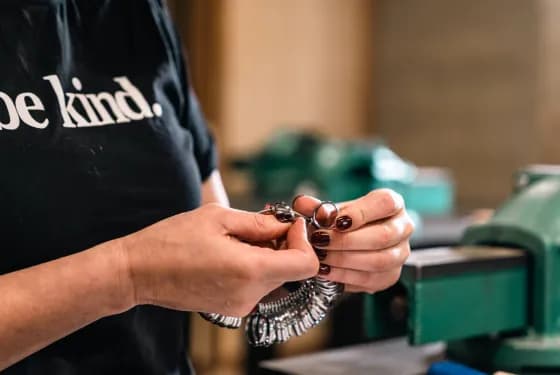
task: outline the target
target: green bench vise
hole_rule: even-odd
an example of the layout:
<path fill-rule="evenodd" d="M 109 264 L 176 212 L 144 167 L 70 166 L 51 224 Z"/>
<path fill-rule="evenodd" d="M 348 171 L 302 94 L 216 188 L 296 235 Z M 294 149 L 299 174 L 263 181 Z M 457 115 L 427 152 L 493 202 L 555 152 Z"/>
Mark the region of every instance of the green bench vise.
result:
<path fill-rule="evenodd" d="M 465 232 L 460 246 L 453 248 L 437 248 L 414 251 L 404 266 L 399 283 L 391 289 L 366 297 L 365 306 L 365 321 L 367 336 L 372 339 L 408 334 L 410 344 L 415 345 L 439 341 L 446 341 L 448 358 L 488 371 L 500 369 L 525 374 L 560 374 L 560 166 L 535 166 L 518 173 L 514 194 L 496 212 L 488 222 L 470 227 Z"/>

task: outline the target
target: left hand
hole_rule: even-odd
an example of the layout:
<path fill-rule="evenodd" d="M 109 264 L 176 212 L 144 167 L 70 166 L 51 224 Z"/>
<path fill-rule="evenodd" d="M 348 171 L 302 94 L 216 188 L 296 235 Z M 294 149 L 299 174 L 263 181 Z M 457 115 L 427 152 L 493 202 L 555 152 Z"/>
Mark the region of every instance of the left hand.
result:
<path fill-rule="evenodd" d="M 402 266 L 410 253 L 409 238 L 414 230 L 414 226 L 405 209 L 403 197 L 388 189 L 379 189 L 355 200 L 338 204 L 339 210 L 335 228 L 331 230 L 318 230 L 311 235 L 311 242 L 321 262 L 319 277 L 345 284 L 345 291 L 373 293 L 387 288 L 396 283 L 400 276 Z M 310 216 L 317 205 L 321 202 L 310 196 L 298 196 L 293 203 L 294 210 Z"/>

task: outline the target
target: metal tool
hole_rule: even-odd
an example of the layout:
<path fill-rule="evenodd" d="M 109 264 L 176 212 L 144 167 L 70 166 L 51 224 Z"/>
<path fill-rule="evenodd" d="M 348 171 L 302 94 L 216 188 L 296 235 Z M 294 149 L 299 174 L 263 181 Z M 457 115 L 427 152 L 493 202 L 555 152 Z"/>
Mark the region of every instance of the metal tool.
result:
<path fill-rule="evenodd" d="M 413 252 L 404 265 L 399 283 L 390 289 L 366 297 L 364 303 L 367 334 L 372 340 L 406 333 L 412 345 L 445 341 L 447 358 L 490 372 L 500 370 L 520 374 L 560 374 L 560 166 L 536 165 L 518 172 L 512 196 L 498 208 L 489 220 L 472 225 L 465 232 L 459 246 L 418 250 Z"/>
<path fill-rule="evenodd" d="M 287 296 L 268 302 L 259 302 L 254 312 L 247 317 L 245 328 L 249 344 L 256 347 L 266 346 L 287 341 L 294 336 L 300 336 L 320 323 L 342 294 L 344 289 L 342 284 L 315 277 L 301 282 L 297 289 L 291 292 Z M 325 201 L 315 208 L 311 216 L 306 216 L 296 211 L 288 204 L 281 202 L 267 205 L 259 214 L 274 215 L 280 222 L 293 222 L 300 217 L 305 219 L 311 232 L 317 229 L 331 229 L 338 214 L 338 208 L 333 202 Z M 242 317 L 230 317 L 215 313 L 200 313 L 202 317 L 211 322 L 222 327 L 234 329 L 239 328 L 242 323 Z"/>

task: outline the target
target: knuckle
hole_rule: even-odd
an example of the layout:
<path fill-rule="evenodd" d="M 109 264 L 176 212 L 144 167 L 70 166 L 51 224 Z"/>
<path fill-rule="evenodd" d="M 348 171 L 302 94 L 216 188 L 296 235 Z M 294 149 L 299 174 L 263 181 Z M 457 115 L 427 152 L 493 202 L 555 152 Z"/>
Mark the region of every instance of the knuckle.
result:
<path fill-rule="evenodd" d="M 262 268 L 260 267 L 248 267 L 245 271 L 245 279 L 250 285 L 254 283 L 259 282 L 263 279 Z"/>
<path fill-rule="evenodd" d="M 319 270 L 320 264 L 319 259 L 315 256 L 311 256 L 309 260 L 306 264 L 304 268 L 304 273 L 311 277 L 317 274 L 318 270 Z"/>
<path fill-rule="evenodd" d="M 401 274 L 402 268 L 399 268 L 397 272 L 395 274 L 390 285 L 393 285 L 399 282 Z"/>
<path fill-rule="evenodd" d="M 404 246 L 402 253 L 402 258 L 400 263 L 401 265 L 404 264 L 410 255 L 411 254 L 411 250 L 409 242 L 407 241 Z"/>
<path fill-rule="evenodd" d="M 236 270 L 236 276 L 242 285 L 246 287 L 257 281 L 259 281 L 261 277 L 261 268 L 259 265 L 259 261 L 254 259 L 244 259 L 239 261 Z"/>
<path fill-rule="evenodd" d="M 406 246 L 398 246 L 391 251 L 391 265 L 395 268 L 401 267 L 405 261 L 408 256 Z"/>
<path fill-rule="evenodd" d="M 395 191 L 391 190 L 391 193 L 393 196 L 394 205 L 395 209 L 399 210 L 400 209 L 405 209 L 405 201 L 403 196 Z"/>
<path fill-rule="evenodd" d="M 331 235 L 331 246 L 334 246 L 335 248 L 339 248 L 339 250 L 346 250 L 350 248 L 351 242 L 350 235 L 346 234 L 339 235 L 335 232 L 334 231 Z"/>
<path fill-rule="evenodd" d="M 407 238 L 411 236 L 415 230 L 415 225 L 413 221 L 408 214 L 406 214 L 405 235 Z"/>
<path fill-rule="evenodd" d="M 390 189 L 383 188 L 385 189 L 381 189 L 371 192 L 376 194 L 376 204 L 381 206 L 383 212 L 390 213 L 395 211 L 399 204 L 399 201 L 402 200 L 402 196 Z"/>
<path fill-rule="evenodd" d="M 399 248 L 394 248 L 381 252 L 379 256 L 372 260 L 373 265 L 372 270 L 378 272 L 383 272 L 392 269 L 401 265 L 402 263 L 401 259 L 402 257 L 401 252 Z"/>
<path fill-rule="evenodd" d="M 378 241 L 379 245 L 380 248 L 384 248 L 389 246 L 392 243 L 395 236 L 396 235 L 394 226 L 389 223 L 384 223 L 379 225 Z"/>
<path fill-rule="evenodd" d="M 367 208 L 363 206 L 360 206 L 358 211 L 359 213 L 359 221 L 364 224 L 368 222 L 368 219 Z"/>
<path fill-rule="evenodd" d="M 200 207 L 200 211 L 204 216 L 211 217 L 220 217 L 224 215 L 224 210 L 226 209 L 222 206 L 216 203 L 209 203 Z"/>
<path fill-rule="evenodd" d="M 383 288 L 385 289 L 395 284 L 399 281 L 401 273 L 401 268 L 399 267 L 398 269 L 390 273 L 390 274 L 387 279 L 387 285 Z"/>
<path fill-rule="evenodd" d="M 260 232 L 266 229 L 266 216 L 264 215 L 258 214 L 254 214 L 253 217 L 253 223 L 254 227 L 257 232 Z"/>
<path fill-rule="evenodd" d="M 223 209 L 223 206 L 219 205 L 218 203 L 212 202 L 202 206 L 201 209 L 205 210 L 209 212 L 216 212 L 219 210 Z"/>
<path fill-rule="evenodd" d="M 372 272 L 377 272 L 381 271 L 387 267 L 387 262 L 384 255 L 380 253 L 378 254 L 371 255 L 368 262 L 368 269 Z"/>
<path fill-rule="evenodd" d="M 364 291 L 370 294 L 372 294 L 380 290 L 379 286 L 378 288 L 379 283 L 375 276 L 376 275 L 371 275 L 368 279 L 367 281 L 362 284 L 363 286 Z"/>
<path fill-rule="evenodd" d="M 373 277 L 371 282 L 370 282 L 368 287 L 371 293 L 372 293 L 384 290 L 394 285 L 399 281 L 401 272 L 401 267 L 396 270 L 386 274 L 381 278 Z"/>
<path fill-rule="evenodd" d="M 362 272 L 357 275 L 357 284 L 360 285 L 367 286 L 365 287 L 372 285 L 373 281 L 372 281 L 375 277 L 375 275 L 371 273 L 366 272 Z"/>

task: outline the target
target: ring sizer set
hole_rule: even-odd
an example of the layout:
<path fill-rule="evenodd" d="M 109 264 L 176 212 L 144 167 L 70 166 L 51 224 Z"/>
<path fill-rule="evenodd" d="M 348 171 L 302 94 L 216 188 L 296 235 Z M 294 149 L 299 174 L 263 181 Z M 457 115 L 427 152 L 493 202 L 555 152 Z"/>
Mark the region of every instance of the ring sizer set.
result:
<path fill-rule="evenodd" d="M 260 302 L 252 313 L 247 316 L 245 327 L 247 339 L 250 345 L 257 347 L 261 347 L 284 342 L 295 336 L 300 336 L 319 324 L 326 316 L 343 293 L 344 285 L 316 277 L 308 279 L 301 281 L 298 287 L 286 296 L 269 302 Z M 312 216 L 305 216 L 283 202 L 270 204 L 258 213 L 272 215 L 282 222 L 292 222 L 300 217 L 305 219 L 311 232 L 317 229 L 329 229 L 333 227 L 335 219 L 338 215 L 338 208 L 333 202 L 323 201 L 313 212 Z M 221 327 L 235 329 L 241 326 L 243 317 L 230 317 L 215 313 L 199 313 L 203 318 Z"/>

